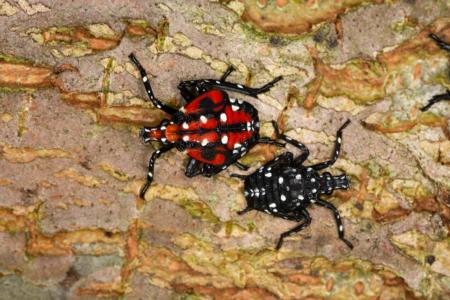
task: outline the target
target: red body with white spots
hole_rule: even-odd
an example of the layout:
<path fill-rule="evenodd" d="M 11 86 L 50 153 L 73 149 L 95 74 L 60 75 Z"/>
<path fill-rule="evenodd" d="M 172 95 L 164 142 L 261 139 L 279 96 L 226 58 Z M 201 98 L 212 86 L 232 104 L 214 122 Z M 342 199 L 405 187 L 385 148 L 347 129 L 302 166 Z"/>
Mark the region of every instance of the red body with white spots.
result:
<path fill-rule="evenodd" d="M 256 109 L 249 103 L 234 99 L 230 99 L 226 93 L 220 90 L 212 89 L 201 95 L 179 110 L 184 116 L 177 116 L 178 121 L 164 120 L 159 126 L 152 128 L 144 128 L 141 136 L 144 142 L 158 141 L 164 144 L 171 144 L 187 153 L 190 157 L 202 163 L 220 167 L 231 165 L 247 152 L 249 148 L 255 144 L 259 137 L 259 121 Z"/>

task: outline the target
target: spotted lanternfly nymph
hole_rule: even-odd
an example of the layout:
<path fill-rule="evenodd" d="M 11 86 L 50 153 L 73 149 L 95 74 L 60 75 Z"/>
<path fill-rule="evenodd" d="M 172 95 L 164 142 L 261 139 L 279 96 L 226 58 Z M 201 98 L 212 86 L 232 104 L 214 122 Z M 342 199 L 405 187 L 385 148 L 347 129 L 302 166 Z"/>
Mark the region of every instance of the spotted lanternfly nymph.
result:
<path fill-rule="evenodd" d="M 156 159 L 173 148 L 183 151 L 190 157 L 184 174 L 189 177 L 200 175 L 208 177 L 218 173 L 225 169 L 230 165 L 234 164 L 245 171 L 248 167 L 237 161 L 247 153 L 249 149 L 258 143 L 275 144 L 281 146 L 285 146 L 269 138 L 259 137 L 259 120 L 257 110 L 250 104 L 244 101 L 230 98 L 224 90 L 228 90 L 256 97 L 258 94 L 266 92 L 277 82 L 283 78 L 281 76 L 258 88 L 252 88 L 239 84 L 227 82 L 226 78 L 234 69 L 230 66 L 219 80 L 209 79 L 182 81 L 177 87 L 187 104 L 178 110 L 164 104 L 154 96 L 147 74 L 145 70 L 134 55 L 130 53 L 129 57 L 138 69 L 148 96 L 153 105 L 172 116 L 170 120 L 165 119 L 157 127 L 143 127 L 140 132 L 140 139 L 147 144 L 154 140 L 162 143 L 162 147 L 154 152 L 149 160 L 148 167 L 147 181 L 141 190 L 140 195 L 142 199 L 154 178 L 154 164 Z"/>
<path fill-rule="evenodd" d="M 421 111 L 425 111 L 435 104 L 441 101 L 449 101 L 450 99 L 450 90 L 447 90 L 445 93 L 441 94 L 435 95 L 430 99 L 426 105 L 421 108 Z M 445 42 L 435 34 L 430 34 L 430 38 L 432 38 L 437 43 L 440 48 L 449 52 L 450 52 L 450 44 L 449 44 Z"/>
<path fill-rule="evenodd" d="M 328 172 L 321 173 L 317 172 L 334 164 L 339 156 L 343 130 L 351 121 L 347 120 L 337 132 L 337 137 L 332 158 L 327 161 L 308 166 L 303 165 L 309 154 L 308 148 L 299 142 L 279 132 L 276 122 L 272 122 L 278 138 L 285 141 L 301 150 L 301 154 L 295 158 L 291 152 L 285 152 L 247 176 L 232 173 L 232 176 L 244 180 L 244 192 L 248 206 L 237 214 L 243 214 L 252 210 L 258 210 L 277 217 L 302 223 L 288 231 L 281 234 L 275 249 L 281 248 L 284 238 L 305 228 L 311 224 L 311 218 L 306 208 L 311 204 L 316 204 L 328 208 L 333 212 L 337 225 L 339 238 L 352 249 L 353 245 L 344 238 L 344 229 L 339 212 L 334 205 L 320 198 L 321 194 L 330 195 L 335 189 L 348 189 L 350 185 L 348 177 L 344 174 L 337 176 L 333 176 Z"/>

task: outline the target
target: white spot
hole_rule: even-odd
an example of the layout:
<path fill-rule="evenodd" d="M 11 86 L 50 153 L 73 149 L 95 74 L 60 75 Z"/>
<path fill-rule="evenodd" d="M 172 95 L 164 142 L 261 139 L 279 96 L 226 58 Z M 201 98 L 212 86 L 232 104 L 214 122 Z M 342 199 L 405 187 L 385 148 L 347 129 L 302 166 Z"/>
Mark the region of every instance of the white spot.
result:
<path fill-rule="evenodd" d="M 267 171 L 271 171 L 272 167 L 269 167 L 268 166 Z"/>
<path fill-rule="evenodd" d="M 186 122 L 185 121 L 182 125 L 183 130 L 184 129 L 188 129 L 189 127 L 188 123 Z"/>
<path fill-rule="evenodd" d="M 203 115 L 202 116 L 201 114 L 200 119 L 202 123 L 207 123 L 207 118 Z"/>
<path fill-rule="evenodd" d="M 233 105 L 232 106 L 232 110 L 234 111 L 238 111 L 239 110 L 239 106 Z"/>
<path fill-rule="evenodd" d="M 226 165 L 225 164 L 222 168 L 222 170 L 224 170 L 229 166 Z"/>
<path fill-rule="evenodd" d="M 339 153 L 338 149 L 336 152 L 336 155 L 340 154 Z"/>
<path fill-rule="evenodd" d="M 221 139 L 222 144 L 227 144 L 228 140 L 228 136 L 227 135 L 223 135 Z"/>
<path fill-rule="evenodd" d="M 270 178 L 272 175 L 272 173 L 268 172 L 270 173 L 265 173 L 265 177 L 266 177 Z"/>
<path fill-rule="evenodd" d="M 339 219 L 340 219 L 340 215 L 337 215 L 336 218 Z"/>
<path fill-rule="evenodd" d="M 270 212 L 266 209 L 263 211 L 266 212 L 268 214 L 270 214 Z"/>
<path fill-rule="evenodd" d="M 241 104 L 243 104 L 243 100 L 239 99 L 238 98 L 238 103 Z"/>
<path fill-rule="evenodd" d="M 156 154 L 160 154 L 161 152 L 162 151 L 158 150 L 157 149 Z"/>
<path fill-rule="evenodd" d="M 303 195 L 299 195 L 296 197 L 300 200 L 304 200 L 304 196 Z"/>
<path fill-rule="evenodd" d="M 190 139 L 188 135 L 184 135 L 182 139 L 184 139 L 182 140 L 186 142 L 190 140 L 188 139 Z"/>
<path fill-rule="evenodd" d="M 256 122 L 255 125 L 256 128 L 259 128 L 260 124 L 259 122 Z"/>
<path fill-rule="evenodd" d="M 143 141 L 145 142 L 149 142 L 150 140 L 150 138 L 147 138 Z"/>
<path fill-rule="evenodd" d="M 340 143 L 341 143 L 341 139 L 342 138 L 338 137 L 337 142 Z"/>
<path fill-rule="evenodd" d="M 283 177 L 279 177 L 278 179 L 278 183 L 281 184 L 284 182 L 284 178 Z"/>
<path fill-rule="evenodd" d="M 343 226 L 341 224 L 339 227 L 339 231 L 343 232 L 341 231 L 343 231 Z"/>
<path fill-rule="evenodd" d="M 218 84 L 222 83 L 219 81 L 218 81 L 214 81 Z"/>
<path fill-rule="evenodd" d="M 146 128 L 144 128 L 144 131 L 148 133 L 149 131 L 150 133 L 150 130 Z"/>
<path fill-rule="evenodd" d="M 220 118 L 220 119 L 222 122 L 226 122 L 227 120 L 227 115 L 225 113 L 221 113 Z"/>
<path fill-rule="evenodd" d="M 313 199 L 311 199 L 310 202 L 314 204 L 316 201 Z"/>
<path fill-rule="evenodd" d="M 162 142 L 166 142 L 168 140 L 164 137 L 162 137 L 161 140 Z"/>
<path fill-rule="evenodd" d="M 234 154 L 238 154 L 240 152 L 237 150 L 233 150 L 232 154 L 233 153 Z"/>
<path fill-rule="evenodd" d="M 235 103 L 236 101 L 236 99 L 234 98 L 230 98 L 230 102 L 232 103 Z"/>
<path fill-rule="evenodd" d="M 157 108 L 161 109 L 163 107 L 159 104 L 155 105 L 157 106 Z"/>
<path fill-rule="evenodd" d="M 262 166 L 261 169 L 260 167 L 258 171 L 260 172 L 258 173 L 262 173 L 264 169 Z"/>
<path fill-rule="evenodd" d="M 247 196 L 248 196 L 249 192 L 248 194 L 248 191 L 244 191 L 244 195 Z"/>
<path fill-rule="evenodd" d="M 317 191 L 317 189 L 312 189 L 312 193 L 316 193 Z"/>
<path fill-rule="evenodd" d="M 236 149 L 241 147 L 243 146 L 239 143 L 235 143 L 234 145 L 234 149 Z"/>
<path fill-rule="evenodd" d="M 284 138 L 289 141 L 290 141 L 292 140 L 293 139 L 287 136 Z"/>
<path fill-rule="evenodd" d="M 330 180 L 332 179 L 329 177 L 327 177 L 328 182 Z"/>
<path fill-rule="evenodd" d="M 206 146 L 209 142 L 207 138 L 206 138 L 202 140 L 201 144 L 202 146 Z"/>
<path fill-rule="evenodd" d="M 269 207 L 274 208 L 276 207 L 276 203 L 271 203 L 269 206 Z"/>
<path fill-rule="evenodd" d="M 148 80 L 147 76 L 145 76 L 142 78 L 143 82 L 147 82 Z"/>
<path fill-rule="evenodd" d="M 152 172 L 148 172 L 148 176 L 151 177 L 153 176 Z"/>
<path fill-rule="evenodd" d="M 307 170 L 309 172 L 311 172 L 313 170 L 310 166 Z"/>
<path fill-rule="evenodd" d="M 166 126 L 162 126 L 161 125 L 160 130 L 165 130 L 166 128 Z"/>
<path fill-rule="evenodd" d="M 277 208 L 273 209 L 273 212 L 277 213 L 279 211 L 276 209 Z"/>
<path fill-rule="evenodd" d="M 247 122 L 246 126 L 247 124 L 247 131 L 248 131 L 252 130 L 252 127 L 250 122 Z"/>
<path fill-rule="evenodd" d="M 286 201 L 286 196 L 285 195 L 281 195 L 280 197 L 281 201 Z"/>
<path fill-rule="evenodd" d="M 316 181 L 315 178 L 311 178 L 311 182 L 315 182 Z"/>
<path fill-rule="evenodd" d="M 243 89 L 243 86 L 239 84 L 237 84 L 237 87 L 241 89 Z"/>
<path fill-rule="evenodd" d="M 182 106 L 179 110 L 184 113 L 185 112 L 185 108 L 183 107 Z"/>
<path fill-rule="evenodd" d="M 299 174 L 298 173 L 295 177 L 295 179 L 300 180 L 301 179 L 301 175 Z"/>

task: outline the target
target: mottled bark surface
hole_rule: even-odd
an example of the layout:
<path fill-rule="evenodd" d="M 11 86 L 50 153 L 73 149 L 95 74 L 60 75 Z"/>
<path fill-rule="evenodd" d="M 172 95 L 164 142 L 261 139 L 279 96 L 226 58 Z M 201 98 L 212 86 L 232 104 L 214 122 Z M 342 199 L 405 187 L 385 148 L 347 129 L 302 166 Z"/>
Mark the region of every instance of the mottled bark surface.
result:
<path fill-rule="evenodd" d="M 439 103 L 425 113 L 418 110 L 432 96 L 450 87 L 448 54 L 437 47 L 427 36 L 432 32 L 450 42 L 450 12 L 448 2 L 426 0 L 406 1 L 244 1 L 50 1 L 0 0 L 0 281 L 0 299 L 446 299 L 450 297 L 450 111 L 449 103 Z M 335 131 L 349 117 L 353 123 L 344 131 L 342 156 L 330 170 L 334 174 L 345 172 L 351 177 L 352 188 L 326 198 L 341 210 L 348 238 L 356 246 L 351 252 L 337 237 L 335 224 L 329 210 L 311 207 L 312 226 L 286 240 L 280 252 L 272 250 L 280 233 L 296 225 L 255 211 L 239 217 L 236 212 L 245 206 L 241 182 L 228 176 L 238 170 L 234 167 L 212 178 L 185 178 L 184 173 L 185 155 L 173 150 L 156 162 L 155 180 L 143 201 L 137 195 L 144 181 L 148 157 L 157 145 L 143 146 L 137 138 L 140 126 L 157 124 L 167 116 L 147 102 L 137 71 L 126 56 L 133 51 L 148 71 L 154 92 L 163 101 L 178 107 L 183 104 L 176 87 L 181 80 L 219 77 L 230 63 L 238 69 L 229 79 L 255 87 L 281 74 L 285 79 L 258 99 L 238 95 L 259 109 L 263 136 L 273 135 L 269 120 L 277 120 L 284 133 L 305 143 L 311 149 L 310 164 L 327 159 L 332 151 Z M 255 168 L 284 150 L 268 146 L 257 146 L 241 161 Z"/>

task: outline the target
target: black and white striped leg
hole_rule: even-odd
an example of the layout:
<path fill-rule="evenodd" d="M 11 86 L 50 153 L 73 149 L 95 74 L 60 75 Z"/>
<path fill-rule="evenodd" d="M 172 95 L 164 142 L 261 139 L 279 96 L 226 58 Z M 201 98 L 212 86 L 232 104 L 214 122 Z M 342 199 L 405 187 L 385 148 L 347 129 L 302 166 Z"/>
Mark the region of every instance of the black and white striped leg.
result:
<path fill-rule="evenodd" d="M 154 152 L 153 153 L 149 160 L 148 167 L 147 180 L 143 187 L 141 189 L 140 193 L 140 197 L 145 200 L 145 194 L 153 180 L 154 176 L 154 165 L 157 158 L 158 158 L 164 153 L 168 151 L 174 147 L 170 145 L 168 146 L 164 146 Z"/>
<path fill-rule="evenodd" d="M 450 90 L 447 90 L 446 93 L 435 95 L 429 100 L 427 104 L 420 109 L 421 111 L 425 111 L 427 110 L 436 103 L 437 103 L 441 101 L 446 101 L 450 100 Z"/>
<path fill-rule="evenodd" d="M 274 121 L 272 121 L 272 124 L 274 128 L 277 139 L 281 139 L 294 146 L 302 151 L 300 155 L 299 156 L 295 158 L 294 163 L 300 165 L 308 158 L 309 154 L 309 149 L 303 144 L 294 139 L 291 138 L 281 133 L 279 130 L 278 124 Z"/>
<path fill-rule="evenodd" d="M 137 59 L 133 53 L 132 52 L 129 56 L 130 59 L 135 65 L 139 71 L 142 78 L 143 83 L 149 98 L 153 104 L 154 105 L 158 108 L 171 115 L 175 113 L 178 110 L 164 104 L 154 96 L 149 80 L 148 76 L 145 70 Z"/>
<path fill-rule="evenodd" d="M 319 198 L 315 203 L 319 205 L 329 209 L 333 212 L 335 220 L 337 225 L 338 233 L 339 238 L 351 249 L 353 249 L 353 247 L 352 243 L 344 238 L 344 229 L 339 212 L 336 207 L 332 204 L 326 201 Z"/>
<path fill-rule="evenodd" d="M 212 88 L 217 88 L 237 92 L 255 97 L 259 94 L 264 93 L 270 90 L 276 83 L 282 79 L 281 75 L 270 82 L 258 88 L 253 88 L 249 87 L 239 84 L 232 83 L 221 80 L 206 79 L 204 80 L 197 80 L 196 83 L 199 90 L 206 90 Z"/>
<path fill-rule="evenodd" d="M 295 233 L 299 232 L 310 225 L 311 223 L 311 218 L 309 214 L 306 210 L 301 210 L 300 212 L 300 216 L 303 220 L 303 222 L 295 227 L 281 234 L 277 244 L 276 246 L 276 250 L 280 249 L 283 243 L 284 238 L 285 238 Z"/>
<path fill-rule="evenodd" d="M 428 36 L 433 39 L 438 45 L 441 49 L 448 51 L 450 51 L 450 44 L 445 42 L 439 37 L 433 33 Z"/>
<path fill-rule="evenodd" d="M 338 130 L 336 136 L 335 146 L 333 154 L 332 159 L 329 160 L 324 162 L 309 166 L 315 170 L 321 170 L 328 167 L 332 166 L 335 162 L 339 156 L 340 152 L 340 149 L 342 141 L 342 131 L 350 124 L 350 120 L 347 120 Z"/>

